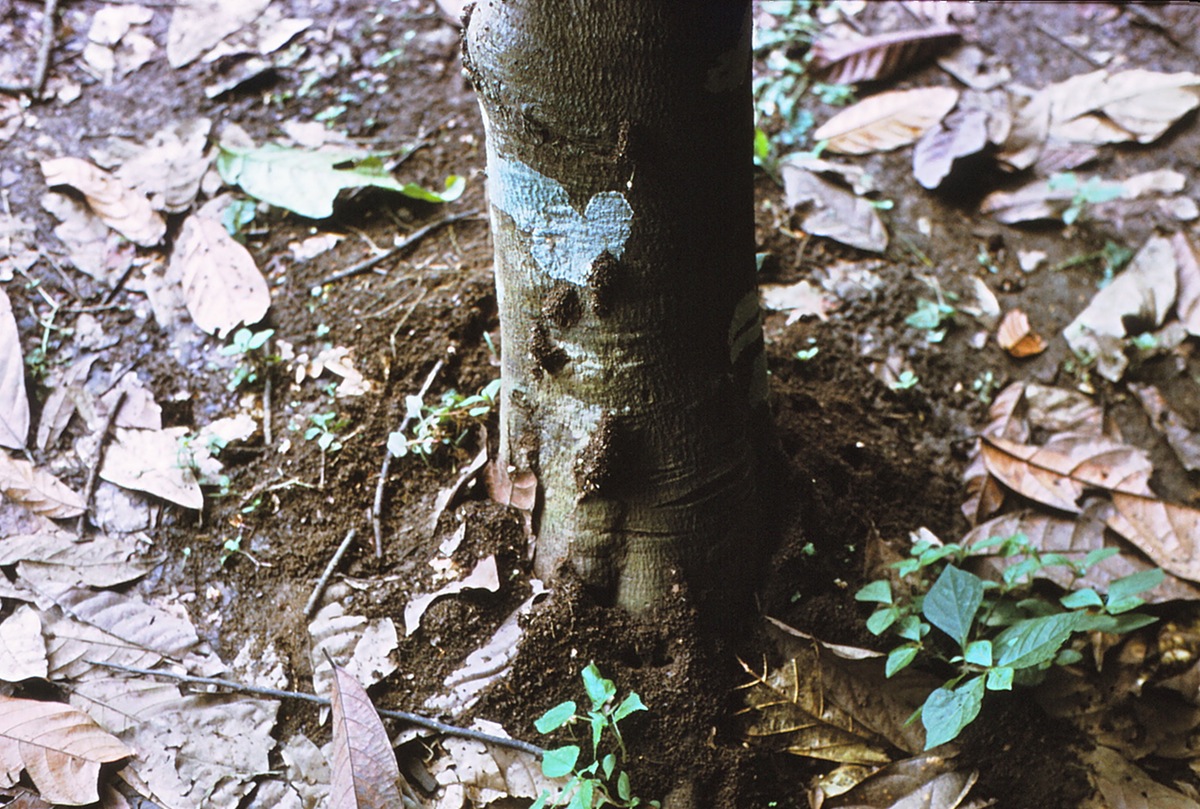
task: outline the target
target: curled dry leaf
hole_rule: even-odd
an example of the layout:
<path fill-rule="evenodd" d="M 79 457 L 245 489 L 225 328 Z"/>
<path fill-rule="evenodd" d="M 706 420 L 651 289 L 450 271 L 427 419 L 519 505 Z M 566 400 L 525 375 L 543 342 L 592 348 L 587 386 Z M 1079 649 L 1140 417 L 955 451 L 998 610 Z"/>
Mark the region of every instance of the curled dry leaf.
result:
<path fill-rule="evenodd" d="M 51 803 L 75 806 L 94 803 L 100 800 L 97 785 L 101 764 L 129 757 L 134 753 L 117 739 L 104 731 L 82 712 L 65 704 L 0 696 L 0 776 L 8 783 L 15 783 L 22 771 L 26 771 L 43 799 Z"/>
<path fill-rule="evenodd" d="M 126 186 L 120 181 L 88 161 L 72 157 L 61 157 L 42 161 L 41 166 L 47 185 L 52 187 L 63 185 L 71 186 L 83 194 L 92 210 L 109 226 L 136 244 L 147 247 L 155 246 L 162 241 L 166 228 L 165 220 L 152 208 L 148 199 L 142 194 Z"/>
<path fill-rule="evenodd" d="M 863 154 L 892 150 L 916 141 L 946 116 L 958 101 L 959 91 L 944 87 L 929 87 L 909 90 L 887 92 L 867 98 L 836 115 L 814 132 L 813 139 L 827 142 L 829 151 L 850 154 Z"/>
<path fill-rule="evenodd" d="M 888 234 L 876 208 L 870 202 L 820 177 L 812 172 L 786 162 L 781 168 L 788 207 L 810 204 L 813 209 L 805 216 L 801 226 L 807 233 L 828 238 L 867 251 L 881 253 L 887 249 Z"/>
<path fill-rule="evenodd" d="M 1041 336 L 1032 331 L 1027 315 L 1021 309 L 1012 309 L 1005 315 L 998 328 L 996 337 L 1000 347 L 1016 358 L 1023 358 L 1036 355 L 1045 351 L 1047 345 Z"/>
<path fill-rule="evenodd" d="M 824 800 L 823 809 L 860 809 L 865 806 L 880 809 L 905 809 L 909 807 L 936 807 L 940 809 L 958 809 L 978 779 L 978 772 L 958 770 L 958 762 L 951 756 L 928 753 L 920 756 L 895 762 L 874 773 L 846 792 Z"/>
<path fill-rule="evenodd" d="M 913 154 L 913 175 L 924 188 L 931 189 L 938 187 L 950 173 L 954 162 L 959 159 L 979 152 L 988 144 L 988 114 L 982 110 L 977 109 L 966 111 L 957 111 L 948 116 L 941 124 L 933 127 L 918 141 Z"/>
<path fill-rule="evenodd" d="M 478 563 L 466 578 L 451 582 L 435 592 L 414 597 L 405 608 L 404 614 L 406 634 L 410 636 L 419 629 L 421 619 L 428 607 L 436 600 L 442 597 L 456 594 L 469 589 L 481 589 L 496 593 L 501 588 L 495 555 L 489 555 Z"/>
<path fill-rule="evenodd" d="M 825 82 L 849 84 L 865 81 L 874 81 L 892 77 L 908 67 L 929 60 L 959 41 L 961 37 L 959 30 L 951 26 L 936 26 L 923 30 L 897 31 L 855 40 L 823 38 L 814 43 L 810 52 L 812 59 L 810 70 Z"/>
<path fill-rule="evenodd" d="M 1170 239 L 1176 262 L 1178 288 L 1176 308 L 1179 317 L 1191 335 L 1200 335 L 1200 266 L 1195 249 L 1187 235 L 1182 232 L 1178 232 Z"/>
<path fill-rule="evenodd" d="M 248 250 L 232 238 L 219 221 L 200 215 L 194 215 L 186 220 L 176 241 L 168 269 L 168 278 L 181 282 L 188 310 L 197 326 L 207 333 L 223 336 L 244 323 L 252 326 L 264 317 L 270 305 L 270 291 Z"/>
<path fill-rule="evenodd" d="M 1200 509 L 1165 502 L 1148 496 L 1114 490 L 1112 497 L 1115 512 L 1108 520 L 1108 525 L 1138 547 L 1159 565 L 1172 574 L 1196 582 L 1200 582 L 1200 553 L 1195 543 L 1200 539 Z"/>
<path fill-rule="evenodd" d="M 0 452 L 0 494 L 41 516 L 57 519 L 64 519 L 77 516 L 85 510 L 86 506 L 82 498 L 50 473 L 35 468 L 32 463 Z"/>
<path fill-rule="evenodd" d="M 329 801 L 330 809 L 379 809 L 404 806 L 399 784 L 401 776 L 388 734 L 363 686 L 345 669 L 335 664 L 331 690 L 332 735 L 331 787 Z"/>
<path fill-rule="evenodd" d="M 0 286 L 0 447 L 19 449 L 24 448 L 30 425 L 30 413 L 24 375 L 25 369 L 17 325 L 7 292 Z"/>
<path fill-rule="evenodd" d="M 1075 76 L 1047 87 L 1041 91 L 1048 98 L 1051 108 L 1050 134 L 1065 140 L 1092 143 L 1106 143 L 1133 140 L 1143 144 L 1154 141 L 1185 114 L 1200 105 L 1200 74 L 1184 72 L 1170 74 L 1142 69 L 1134 69 L 1115 73 L 1101 70 Z"/>

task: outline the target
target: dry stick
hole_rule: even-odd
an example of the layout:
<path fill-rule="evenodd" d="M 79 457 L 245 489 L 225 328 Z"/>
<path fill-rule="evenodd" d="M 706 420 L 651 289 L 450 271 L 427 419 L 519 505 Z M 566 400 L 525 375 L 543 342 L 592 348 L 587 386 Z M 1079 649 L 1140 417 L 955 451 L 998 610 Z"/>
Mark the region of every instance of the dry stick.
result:
<path fill-rule="evenodd" d="M 320 282 L 321 286 L 327 285 L 342 279 L 370 271 L 380 264 L 393 258 L 416 243 L 429 233 L 447 224 L 477 216 L 480 211 L 470 211 L 449 216 L 426 225 L 411 233 L 398 244 L 383 253 L 360 262 L 345 269 L 332 274 Z"/>
<path fill-rule="evenodd" d="M 351 528 L 330 560 L 316 584 L 304 608 L 304 614 L 306 618 L 310 618 L 333 573 L 353 541 L 357 533 L 357 528 Z"/>
<path fill-rule="evenodd" d="M 376 558 L 382 558 L 382 537 L 381 514 L 386 481 L 390 466 L 391 452 L 385 448 L 385 456 L 383 460 L 370 516 L 374 535 Z M 439 359 L 429 373 L 417 395 L 422 400 L 431 387 L 434 380 L 443 366 L 443 361 Z M 406 409 L 406 413 L 399 427 L 396 432 L 403 433 L 412 417 L 412 413 Z"/>
<path fill-rule="evenodd" d="M 99 661 L 85 661 L 94 665 L 134 674 L 165 678 L 189 684 L 221 687 L 243 693 L 279 699 L 295 699 L 329 707 L 330 701 L 312 694 L 281 690 L 245 684 L 229 680 L 178 674 L 167 671 L 146 669 Z M 441 734 L 476 740 L 486 743 L 523 751 L 540 758 L 546 750 L 531 743 L 447 724 L 431 718 L 412 713 L 382 709 L 376 709 L 380 716 L 406 722 Z"/>
<path fill-rule="evenodd" d="M 79 516 L 76 527 L 76 534 L 77 540 L 82 540 L 84 532 L 86 517 L 88 511 L 98 483 L 99 470 L 104 458 L 105 442 L 125 401 L 127 394 L 127 390 L 122 390 L 119 394 L 114 405 L 108 414 L 102 427 L 93 460 L 86 482 L 84 492 L 84 511 Z"/>
<path fill-rule="evenodd" d="M 1035 24 L 1035 29 L 1093 67 L 1095 69 L 1102 69 L 1104 65 L 1071 44 L 1057 34 L 1039 24 Z"/>

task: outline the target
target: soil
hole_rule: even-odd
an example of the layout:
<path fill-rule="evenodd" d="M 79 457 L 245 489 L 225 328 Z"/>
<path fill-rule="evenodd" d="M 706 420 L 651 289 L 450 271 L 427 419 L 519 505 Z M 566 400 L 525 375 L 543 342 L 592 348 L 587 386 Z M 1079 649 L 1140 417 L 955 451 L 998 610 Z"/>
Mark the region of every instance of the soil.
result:
<path fill-rule="evenodd" d="M 370 255 L 369 247 L 445 216 L 443 208 L 380 192 L 351 194 L 319 228 L 348 236 L 336 248 L 304 263 L 290 258 L 287 245 L 314 232 L 314 223 L 275 209 L 260 214 L 249 247 L 270 282 L 273 301 L 266 325 L 301 352 L 317 353 L 325 342 L 352 347 L 356 365 L 376 386 L 367 396 L 330 402 L 311 381 L 299 386 L 276 374 L 270 407 L 276 445 L 255 440 L 226 451 L 231 496 L 207 499 L 202 515 L 167 507 L 153 537 L 166 561 L 138 586 L 147 593 L 195 594 L 189 605 L 206 640 L 228 660 L 249 640 L 275 645 L 294 683 L 310 681 L 309 640 L 302 607 L 347 530 L 360 532 L 327 596 L 359 614 L 400 619 L 410 596 L 436 588 L 431 560 L 441 542 L 465 525 L 465 540 L 454 557 L 463 570 L 495 553 L 503 582 L 497 594 L 472 592 L 434 602 L 417 633 L 400 641 L 397 673 L 371 691 L 379 707 L 420 711 L 425 698 L 532 593 L 521 516 L 487 500 L 478 484 L 431 527 L 436 500 L 486 439 L 473 432 L 451 458 L 397 460 L 386 479 L 382 557 L 376 557 L 365 518 L 375 495 L 386 438 L 405 416 L 405 400 L 441 361 L 431 392 L 476 392 L 498 375 L 499 338 L 487 223 L 481 215 L 436 229 L 391 264 L 325 285 L 322 280 Z M 775 552 L 756 589 L 756 610 L 837 643 L 874 646 L 852 594 L 868 574 L 867 548 L 886 542 L 899 547 L 921 525 L 948 539 L 963 534 L 961 467 L 987 411 L 971 385 L 982 377 L 1071 382 L 1060 369 L 1070 353 L 1060 337 L 1038 358 L 1016 361 L 991 344 L 976 350 L 961 326 L 933 349 L 904 320 L 928 289 L 919 278 L 934 275 L 946 290 L 965 292 L 969 275 L 985 275 L 1006 309 L 1019 304 L 1046 335 L 1058 335 L 1094 292 L 1094 274 L 1019 270 L 1016 248 L 1046 250 L 1048 266 L 1116 239 L 1136 247 L 1153 231 L 1154 220 L 1125 221 L 1117 237 L 1103 226 L 1017 231 L 976 215 L 980 184 L 949 195 L 930 194 L 916 185 L 905 150 L 864 161 L 896 208 L 887 213 L 893 246 L 877 270 L 884 283 L 876 292 L 843 303 L 831 318 L 787 325 L 778 313 L 766 321 L 778 453 L 771 474 Z M 472 90 L 458 69 L 458 33 L 424 0 L 400 0 L 375 6 L 287 0 L 286 13 L 321 20 L 307 46 L 328 57 L 326 72 L 307 94 L 290 93 L 306 78 L 286 66 L 211 100 L 203 92 L 217 66 L 200 63 L 175 71 L 160 57 L 108 87 L 87 79 L 77 60 L 97 0 L 81 0 L 66 11 L 50 74 L 86 82 L 82 101 L 41 105 L 38 129 L 24 128 L 7 144 L 0 179 L 6 205 L 37 224 L 41 241 L 54 241 L 36 160 L 57 153 L 84 155 L 92 139 L 114 134 L 142 141 L 161 127 L 195 113 L 240 126 L 261 143 L 277 133 L 281 120 L 308 120 L 334 103 L 348 108 L 330 124 L 379 149 L 416 148 L 399 171 L 403 178 L 435 188 L 451 172 L 467 176 L 467 191 L 451 212 L 485 211 L 483 133 Z M 511 676 L 471 710 L 521 738 L 536 739 L 532 721 L 552 704 L 579 695 L 578 670 L 591 659 L 623 689 L 636 690 L 652 711 L 630 717 L 626 731 L 638 793 L 659 798 L 688 780 L 705 807 L 806 807 L 805 785 L 830 765 L 745 746 L 738 717 L 743 660 L 781 662 L 756 614 L 718 627 L 679 600 L 642 622 L 595 602 L 567 572 L 527 621 L 524 645 Z M 1015 81 L 1036 87 L 1091 68 L 1037 29 L 1090 36 L 1093 47 L 1122 52 L 1130 65 L 1164 71 L 1193 70 L 1200 40 L 1195 7 L 1154 5 L 1180 45 L 1111 4 L 980 4 L 971 34 L 1012 69 Z M 138 292 L 110 292 L 72 269 L 39 265 L 31 272 L 51 295 L 94 310 L 107 329 L 124 334 L 104 362 L 133 365 L 164 404 L 166 424 L 195 427 L 236 409 L 212 339 L 191 355 L 171 345 L 171 336 L 129 310 Z M 1076 807 L 1089 790 L 1068 750 L 1082 743 L 1068 726 L 1016 697 L 992 701 L 962 740 L 962 757 L 981 771 L 975 795 L 1005 809 Z M 758 180 L 758 218 L 764 282 L 795 282 L 839 258 L 871 258 L 850 248 L 800 234 L 776 184 L 764 174 Z M 1197 181 L 1200 132 L 1192 115 L 1152 148 L 1113 148 L 1096 169 L 1124 175 L 1170 163 Z M 345 422 L 341 451 L 324 453 L 289 427 L 334 407 Z M 900 351 L 921 381 L 914 389 L 893 391 L 869 370 L 891 348 Z M 32 350 L 42 334 L 32 314 L 45 307 L 25 284 L 10 283 L 25 351 Z M 0 4 L 17 46 L 33 53 L 36 29 L 15 19 L 29 4 Z M 285 705 L 279 738 L 301 728 L 322 738 L 312 711 Z M 1196 480 L 1181 472 L 1162 483 L 1178 500 L 1197 502 Z M 931 66 L 905 77 L 900 88 L 950 81 Z M 50 353 L 66 363 L 78 349 L 55 332 Z M 237 535 L 245 551 L 222 562 L 223 543 Z M 975 260 L 985 247 L 998 269 L 990 275 Z M 150 34 L 162 43 L 167 16 L 157 14 Z M 382 69 L 366 69 L 394 48 L 399 54 Z M 794 356 L 815 343 L 820 353 L 806 362 Z M 79 468 L 62 476 L 78 487 L 86 474 Z"/>

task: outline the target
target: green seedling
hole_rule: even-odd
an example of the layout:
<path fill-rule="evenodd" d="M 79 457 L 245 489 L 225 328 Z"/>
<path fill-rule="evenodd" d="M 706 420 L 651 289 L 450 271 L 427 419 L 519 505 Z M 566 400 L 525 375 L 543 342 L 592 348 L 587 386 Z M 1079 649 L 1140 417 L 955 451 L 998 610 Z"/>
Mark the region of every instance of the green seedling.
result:
<path fill-rule="evenodd" d="M 628 773 L 625 768 L 627 753 L 619 723 L 633 713 L 648 710 L 636 692 L 631 692 L 618 703 L 616 687 L 612 680 L 604 678 L 592 662 L 581 673 L 590 708 L 582 716 L 575 701 L 569 700 L 552 707 L 534 723 L 539 733 L 548 734 L 579 724 L 586 724 L 590 731 L 592 753 L 590 763 L 580 767 L 581 745 L 571 744 L 547 750 L 542 759 L 543 773 L 550 778 L 570 778 L 555 798 L 545 789 L 529 809 L 557 806 L 573 809 L 592 809 L 606 805 L 621 807 L 660 807 L 659 801 L 646 802 L 633 795 Z"/>
<path fill-rule="evenodd" d="M 304 439 L 310 441 L 315 439 L 322 453 L 339 451 L 343 446 L 336 433 L 345 427 L 346 422 L 337 418 L 336 411 L 320 414 L 313 414 L 308 417 L 312 424 L 304 433 Z"/>
<path fill-rule="evenodd" d="M 894 391 L 898 391 L 907 390 L 915 387 L 919 382 L 919 378 L 911 369 L 904 369 L 898 376 L 895 381 L 889 383 L 889 388 Z"/>
<path fill-rule="evenodd" d="M 406 398 L 407 420 L 413 423 L 411 436 L 399 430 L 389 434 L 387 444 L 389 452 L 396 457 L 416 454 L 427 460 L 435 455 L 440 448 L 451 449 L 458 448 L 474 426 L 485 421 L 496 407 L 501 381 L 496 378 L 477 394 L 465 397 L 452 390 L 444 394 L 437 405 L 427 407 L 421 398 L 414 395 Z"/>
<path fill-rule="evenodd" d="M 796 351 L 793 357 L 802 362 L 810 362 L 819 352 L 819 347 L 815 345 L 811 345 L 809 348 Z"/>
<path fill-rule="evenodd" d="M 990 405 L 999 386 L 999 382 L 995 377 L 993 371 L 989 370 L 983 372 L 976 378 L 972 384 L 972 388 L 976 393 L 978 399 L 985 405 Z"/>
<path fill-rule="evenodd" d="M 1008 537 L 992 537 L 968 548 L 923 537 L 914 542 L 908 558 L 892 564 L 907 590 L 898 594 L 886 578 L 871 582 L 856 592 L 855 599 L 877 605 L 866 626 L 874 635 L 890 634 L 902 641 L 888 654 L 884 673 L 891 677 L 923 655 L 948 665 L 955 673 L 928 696 L 918 713 L 926 730 L 926 750 L 954 739 L 978 716 L 985 693 L 1038 684 L 1052 665 L 1072 665 L 1083 657 L 1070 643 L 1075 636 L 1088 632 L 1125 633 L 1155 622 L 1154 617 L 1133 611 L 1145 603 L 1139 595 L 1160 584 L 1165 574 L 1157 567 L 1112 581 L 1105 596 L 1090 588 L 1073 588 L 1056 600 L 1033 589 L 1034 576 L 1047 568 L 1066 567 L 1075 582 L 1093 566 L 1119 552 L 1114 548 L 1097 549 L 1076 560 L 1064 554 L 1039 552 L 1023 533 Z M 998 581 L 985 580 L 962 568 L 968 558 L 987 555 L 1011 560 Z"/>
<path fill-rule="evenodd" d="M 1077 221 L 1088 206 L 1112 201 L 1121 198 L 1125 192 L 1124 186 L 1119 183 L 1104 182 L 1101 178 L 1093 176 L 1082 184 L 1073 172 L 1063 172 L 1050 177 L 1048 181 L 1048 189 L 1053 192 L 1065 191 L 1074 194 L 1060 217 L 1065 225 L 1070 225 Z"/>
<path fill-rule="evenodd" d="M 223 355 L 240 357 L 238 365 L 230 372 L 230 378 L 226 386 L 229 391 L 235 391 L 244 384 L 253 384 L 265 376 L 267 367 L 281 361 L 278 356 L 265 353 L 263 349 L 274 334 L 273 328 L 255 332 L 243 327 L 234 332 L 231 343 L 220 348 L 219 353 Z"/>

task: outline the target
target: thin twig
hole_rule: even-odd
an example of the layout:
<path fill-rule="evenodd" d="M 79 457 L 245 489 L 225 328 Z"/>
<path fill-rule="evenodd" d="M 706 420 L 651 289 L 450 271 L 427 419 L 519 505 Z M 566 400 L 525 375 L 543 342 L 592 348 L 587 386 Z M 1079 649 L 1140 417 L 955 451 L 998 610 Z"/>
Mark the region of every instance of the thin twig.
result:
<path fill-rule="evenodd" d="M 317 582 L 304 608 L 304 614 L 306 618 L 311 618 L 312 614 L 332 575 L 356 536 L 357 528 L 351 528 L 328 563 L 321 576 Z"/>
<path fill-rule="evenodd" d="M 1104 65 L 1093 58 L 1089 55 L 1072 45 L 1063 38 L 1057 34 L 1039 24 L 1035 24 L 1035 29 L 1096 69 L 1104 68 Z"/>
<path fill-rule="evenodd" d="M 272 405 L 272 380 L 269 367 L 264 374 L 263 409 L 263 421 L 262 425 L 264 442 L 268 450 L 273 449 L 273 437 L 271 407 Z"/>
<path fill-rule="evenodd" d="M 127 390 L 121 390 L 113 406 L 107 415 L 99 435 L 99 438 L 89 471 L 84 490 L 84 511 L 79 516 L 76 527 L 76 534 L 77 540 L 82 540 L 86 523 L 86 519 L 98 482 L 99 471 L 103 461 L 106 440 L 125 402 L 127 394 Z"/>
<path fill-rule="evenodd" d="M 382 559 L 382 532 L 381 517 L 384 492 L 392 455 L 390 451 L 385 448 L 385 454 L 377 484 L 374 500 L 370 516 L 375 542 L 376 557 Z M 417 396 L 421 399 L 427 394 L 444 363 L 439 359 L 428 374 Z M 397 431 L 403 433 L 412 417 L 412 413 L 406 409 L 406 413 Z"/>
<path fill-rule="evenodd" d="M 294 699 L 329 707 L 330 701 L 312 694 L 256 686 L 218 678 L 198 677 L 160 670 L 152 670 L 99 661 L 86 661 L 91 664 L 128 673 L 169 679 L 189 684 L 220 687 L 243 693 L 279 699 Z M 441 734 L 470 739 L 527 752 L 539 758 L 544 755 L 545 749 L 524 741 L 493 735 L 470 729 L 447 724 L 431 718 L 412 713 L 382 709 L 376 709 L 380 716 L 406 722 Z"/>
<path fill-rule="evenodd" d="M 480 211 L 471 211 L 464 213 L 454 214 L 421 227 L 407 236 L 399 243 L 383 253 L 357 263 L 347 268 L 332 274 L 318 283 L 321 287 L 349 277 L 367 272 L 379 265 L 393 258 L 415 244 L 432 231 L 448 224 L 477 216 Z"/>

